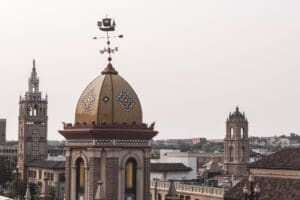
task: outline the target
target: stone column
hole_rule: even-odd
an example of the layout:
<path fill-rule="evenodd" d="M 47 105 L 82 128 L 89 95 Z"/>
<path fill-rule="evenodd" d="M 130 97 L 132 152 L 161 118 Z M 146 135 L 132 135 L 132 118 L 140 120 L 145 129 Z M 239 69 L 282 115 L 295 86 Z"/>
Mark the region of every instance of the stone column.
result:
<path fill-rule="evenodd" d="M 65 200 L 70 200 L 70 193 L 71 187 L 70 189 L 71 179 L 71 170 L 70 153 L 70 149 L 68 148 L 66 148 L 66 152 L 65 169 L 65 193 L 64 197 L 65 195 Z"/>
<path fill-rule="evenodd" d="M 145 157 L 144 160 L 144 200 L 150 200 L 150 159 L 149 157 Z"/>
<path fill-rule="evenodd" d="M 100 178 L 100 164 L 101 162 L 99 158 L 91 157 L 89 160 L 89 174 L 88 172 L 89 179 L 88 186 L 89 190 L 88 193 L 89 199 L 93 199 L 96 193 L 97 189 L 97 180 L 101 179 Z"/>
<path fill-rule="evenodd" d="M 106 196 L 107 200 L 118 200 L 118 178 L 119 172 L 118 174 L 119 164 L 119 159 L 117 158 L 111 157 L 113 158 L 107 158 L 106 161 Z"/>

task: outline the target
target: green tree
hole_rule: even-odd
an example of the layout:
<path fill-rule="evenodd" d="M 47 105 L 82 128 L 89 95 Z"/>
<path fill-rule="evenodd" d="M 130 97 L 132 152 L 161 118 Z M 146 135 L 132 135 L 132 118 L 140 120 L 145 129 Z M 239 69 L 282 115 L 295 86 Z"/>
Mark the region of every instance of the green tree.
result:
<path fill-rule="evenodd" d="M 12 176 L 13 178 L 12 172 L 15 167 L 12 165 L 14 165 L 11 160 L 8 160 L 8 159 L 4 157 L 0 157 L 0 186 L 5 187 L 5 183 L 6 185 L 7 183 L 12 181 Z"/>
<path fill-rule="evenodd" d="M 17 197 L 17 194 L 19 194 L 19 197 L 24 197 L 26 192 L 27 185 L 25 181 L 21 180 L 17 181 L 17 180 L 16 176 L 13 181 L 11 183 L 9 187 L 8 197 L 13 198 Z"/>

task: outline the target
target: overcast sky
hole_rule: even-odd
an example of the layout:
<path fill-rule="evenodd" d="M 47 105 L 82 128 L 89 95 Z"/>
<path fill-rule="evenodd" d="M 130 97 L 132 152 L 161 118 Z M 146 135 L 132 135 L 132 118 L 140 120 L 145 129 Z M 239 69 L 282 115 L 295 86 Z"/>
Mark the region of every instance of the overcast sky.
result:
<path fill-rule="evenodd" d="M 113 64 L 120 74 L 132 85 L 139 97 L 143 107 L 144 121 L 148 123 L 156 121 L 156 128 L 159 132 L 157 138 L 189 138 L 193 137 L 224 138 L 225 130 L 225 121 L 230 111 L 234 111 L 236 104 L 245 112 L 249 120 L 249 135 L 266 136 L 285 134 L 292 132 L 300 133 L 300 56 L 300 3 L 296 0 L 254 0 L 250 1 L 232 0 L 159 0 L 143 1 L 139 0 L 101 1 L 52 0 L 47 1 L 33 0 L 2 0 L 0 6 L 0 89 L 1 93 L 0 118 L 7 118 L 7 139 L 17 139 L 18 123 L 18 102 L 20 94 L 24 95 L 28 87 L 27 83 L 32 67 L 32 58 L 36 59 L 41 91 L 49 97 L 49 115 L 48 139 L 63 139 L 56 130 L 62 129 L 62 122 L 74 122 L 75 107 L 81 93 L 88 83 L 96 77 L 106 65 L 106 56 L 99 55 L 98 50 L 104 47 L 106 41 L 96 41 L 91 38 L 101 34 L 96 25 L 98 20 L 108 14 L 116 19 L 118 33 L 124 34 L 124 40 L 114 40 L 111 44 L 119 46 L 120 50 L 113 58 Z"/>

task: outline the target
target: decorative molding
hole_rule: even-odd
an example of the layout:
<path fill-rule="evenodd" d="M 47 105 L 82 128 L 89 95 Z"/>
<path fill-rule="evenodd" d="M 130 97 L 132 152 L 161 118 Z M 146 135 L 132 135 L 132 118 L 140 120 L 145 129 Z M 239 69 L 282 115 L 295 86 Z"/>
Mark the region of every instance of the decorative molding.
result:
<path fill-rule="evenodd" d="M 113 139 L 87 140 L 81 139 L 79 140 L 67 140 L 66 144 L 69 146 L 109 146 L 147 146 L 147 147 L 151 146 L 151 141 L 147 140 L 133 140 Z"/>

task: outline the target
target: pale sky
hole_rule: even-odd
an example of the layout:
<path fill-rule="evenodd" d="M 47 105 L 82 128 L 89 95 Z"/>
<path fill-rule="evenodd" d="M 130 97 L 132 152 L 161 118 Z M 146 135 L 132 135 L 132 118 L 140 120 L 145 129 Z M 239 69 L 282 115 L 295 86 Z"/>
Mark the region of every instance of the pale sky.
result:
<path fill-rule="evenodd" d="M 49 118 L 48 139 L 63 139 L 56 130 L 62 129 L 62 122 L 74 122 L 75 106 L 83 89 L 102 71 L 106 64 L 106 56 L 100 55 L 98 50 L 104 47 L 106 41 L 94 41 L 92 37 L 101 35 L 96 22 L 107 14 L 117 21 L 117 33 L 125 34 L 123 39 L 112 41 L 113 46 L 119 46 L 120 51 L 113 57 L 113 65 L 126 80 L 132 85 L 139 97 L 143 107 L 144 121 L 148 123 L 155 121 L 159 135 L 155 138 L 189 138 L 193 137 L 224 138 L 225 130 L 225 121 L 230 111 L 234 111 L 236 104 L 245 112 L 249 120 L 250 135 L 261 136 L 268 136 L 284 134 L 291 132 L 300 133 L 300 58 L 300 3 L 296 0 L 253 0 L 249 1 L 233 0 L 153 0 L 149 1 L 135 0 L 106 1 L 94 0 L 53 0 L 49 1 L 33 0 L 2 0 L 0 4 L 0 75 L 1 100 L 0 107 L 0 118 L 7 118 L 7 140 L 17 139 L 18 121 L 18 102 L 20 94 L 24 95 L 27 89 L 27 83 L 32 67 L 32 58 L 36 59 L 41 91 L 49 97 L 48 114 Z"/>

